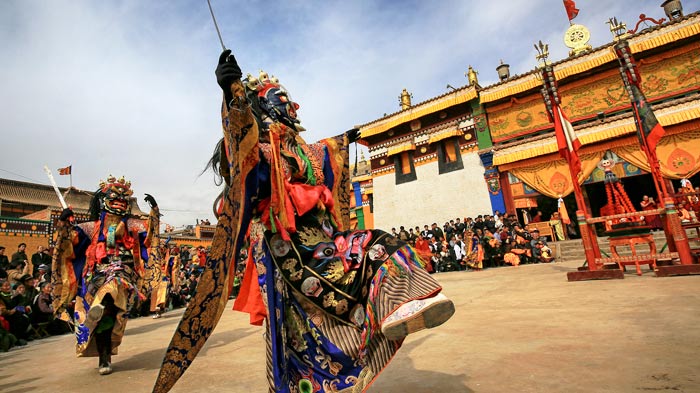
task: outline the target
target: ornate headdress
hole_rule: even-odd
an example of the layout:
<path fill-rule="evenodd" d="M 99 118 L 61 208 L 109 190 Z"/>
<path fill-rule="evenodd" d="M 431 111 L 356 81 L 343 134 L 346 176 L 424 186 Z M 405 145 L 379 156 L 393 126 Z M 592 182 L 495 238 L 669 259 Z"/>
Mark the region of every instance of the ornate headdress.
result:
<path fill-rule="evenodd" d="M 131 206 L 131 197 L 133 194 L 130 181 L 125 180 L 123 176 L 118 179 L 111 175 L 107 179 L 107 181 L 100 181 L 99 190 L 99 195 L 101 199 L 102 209 L 108 212 L 116 215 L 123 216 L 129 213 Z"/>

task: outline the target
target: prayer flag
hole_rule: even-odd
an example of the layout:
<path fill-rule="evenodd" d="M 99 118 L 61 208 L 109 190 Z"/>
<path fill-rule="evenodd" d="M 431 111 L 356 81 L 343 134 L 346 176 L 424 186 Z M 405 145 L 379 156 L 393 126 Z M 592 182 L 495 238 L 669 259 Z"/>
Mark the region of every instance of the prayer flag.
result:
<path fill-rule="evenodd" d="M 574 0 L 563 0 L 564 5 L 567 13 L 568 18 L 570 21 L 574 19 L 578 14 L 579 13 L 579 9 L 577 9 Z"/>
<path fill-rule="evenodd" d="M 645 97 L 638 86 L 633 84 L 631 87 L 634 98 L 633 104 L 639 117 L 639 123 L 638 131 L 644 134 L 639 136 L 644 138 L 651 153 L 655 156 L 656 147 L 659 141 L 665 134 L 665 130 L 659 123 Z"/>
<path fill-rule="evenodd" d="M 71 175 L 72 166 L 66 166 L 68 167 L 60 168 L 58 170 L 58 174 L 61 175 Z"/>
<path fill-rule="evenodd" d="M 574 174 L 576 175 L 581 172 L 582 165 L 578 155 L 578 150 L 580 149 L 581 145 L 571 124 L 558 105 L 553 105 L 554 116 L 555 132 L 558 149 L 560 156 L 568 162 Z M 576 181 L 576 179 L 572 179 L 572 181 Z"/>

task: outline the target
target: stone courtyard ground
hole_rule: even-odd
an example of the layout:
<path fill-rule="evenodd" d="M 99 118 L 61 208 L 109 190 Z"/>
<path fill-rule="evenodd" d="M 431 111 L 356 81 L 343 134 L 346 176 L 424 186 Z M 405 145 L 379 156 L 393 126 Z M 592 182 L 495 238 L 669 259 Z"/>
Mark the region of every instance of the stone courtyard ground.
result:
<path fill-rule="evenodd" d="M 556 263 L 470 272 L 441 273 L 437 277 L 444 287 L 444 291 L 456 304 L 456 315 L 443 326 L 409 336 L 393 361 L 368 391 L 376 393 L 467 392 L 700 392 L 700 276 L 658 278 L 646 270 L 641 278 L 628 272 L 623 280 L 566 282 L 566 271 L 574 271 L 579 262 Z M 114 374 L 100 377 L 96 371 L 97 358 L 76 358 L 73 354 L 73 337 L 69 335 L 33 341 L 27 347 L 0 354 L 0 391 L 7 393 L 34 392 L 112 392 L 127 393 L 150 392 L 167 345 L 182 312 L 177 310 L 158 320 L 143 318 L 130 321 L 119 355 L 114 357 Z M 265 392 L 263 339 L 261 329 L 248 325 L 246 315 L 227 310 L 214 333 L 191 367 L 174 387 L 173 392 Z"/>

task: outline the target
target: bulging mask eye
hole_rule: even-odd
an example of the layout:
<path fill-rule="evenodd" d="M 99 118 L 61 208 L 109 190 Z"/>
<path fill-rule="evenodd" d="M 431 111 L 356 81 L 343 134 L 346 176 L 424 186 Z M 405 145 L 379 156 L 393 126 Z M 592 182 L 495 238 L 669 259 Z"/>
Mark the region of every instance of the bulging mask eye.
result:
<path fill-rule="evenodd" d="M 314 249 L 313 256 L 316 259 L 322 259 L 329 258 L 335 255 L 336 251 L 333 243 L 321 243 Z"/>

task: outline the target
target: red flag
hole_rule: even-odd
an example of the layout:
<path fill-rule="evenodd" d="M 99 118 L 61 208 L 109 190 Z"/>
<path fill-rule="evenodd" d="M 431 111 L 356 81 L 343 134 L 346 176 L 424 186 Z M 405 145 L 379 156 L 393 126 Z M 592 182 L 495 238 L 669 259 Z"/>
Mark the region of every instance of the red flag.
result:
<path fill-rule="evenodd" d="M 578 14 L 579 13 L 579 9 L 577 9 L 574 0 L 563 0 L 564 5 L 567 13 L 568 18 L 570 21 L 574 19 Z"/>
<path fill-rule="evenodd" d="M 581 173 L 582 167 L 581 162 L 578 156 L 578 150 L 580 149 L 581 145 L 571 124 L 558 105 L 553 105 L 554 116 L 555 132 L 559 154 L 562 158 L 566 159 L 575 174 Z"/>
<path fill-rule="evenodd" d="M 58 174 L 61 175 L 71 175 L 72 166 L 66 166 L 68 167 L 60 168 L 58 170 Z"/>
<path fill-rule="evenodd" d="M 655 156 L 656 147 L 660 139 L 665 135 L 665 131 L 655 116 L 644 95 L 641 91 L 638 86 L 633 84 L 631 87 L 633 92 L 634 100 L 633 104 L 639 116 L 640 124 L 638 128 L 643 134 L 650 152 Z"/>

